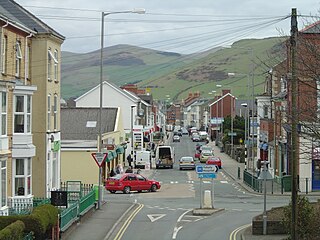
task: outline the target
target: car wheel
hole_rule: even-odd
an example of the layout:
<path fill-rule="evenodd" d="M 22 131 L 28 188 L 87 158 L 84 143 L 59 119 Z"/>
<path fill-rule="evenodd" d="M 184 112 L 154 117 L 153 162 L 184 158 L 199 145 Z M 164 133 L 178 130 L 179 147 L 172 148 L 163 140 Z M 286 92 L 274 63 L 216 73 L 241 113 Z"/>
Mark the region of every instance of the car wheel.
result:
<path fill-rule="evenodd" d="M 143 190 L 138 190 L 138 193 L 141 193 L 142 191 Z"/>
<path fill-rule="evenodd" d="M 117 191 L 113 190 L 108 191 L 111 193 L 115 193 Z"/>
<path fill-rule="evenodd" d="M 150 189 L 151 192 L 156 192 L 157 188 L 158 187 L 154 184 L 153 184 Z"/>
<path fill-rule="evenodd" d="M 181 166 L 179 169 L 182 170 Z"/>
<path fill-rule="evenodd" d="M 125 186 L 127 187 L 124 187 L 123 193 L 128 194 L 129 194 L 131 190 L 129 186 Z"/>

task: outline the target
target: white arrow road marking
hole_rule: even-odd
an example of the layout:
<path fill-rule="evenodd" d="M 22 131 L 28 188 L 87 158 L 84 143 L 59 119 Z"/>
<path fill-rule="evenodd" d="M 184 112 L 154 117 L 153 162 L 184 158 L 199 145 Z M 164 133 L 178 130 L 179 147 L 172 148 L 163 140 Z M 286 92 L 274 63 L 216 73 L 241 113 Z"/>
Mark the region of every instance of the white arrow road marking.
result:
<path fill-rule="evenodd" d="M 173 234 L 172 239 L 176 239 L 176 238 L 178 231 L 182 229 L 184 227 L 181 226 L 177 228 L 176 226 L 174 229 L 174 230 Z"/>
<path fill-rule="evenodd" d="M 152 221 L 150 222 L 154 222 L 160 219 L 166 215 L 167 214 L 151 214 L 146 216 L 148 216 L 148 218 Z"/>
<path fill-rule="evenodd" d="M 220 182 L 225 184 L 229 182 L 227 181 L 220 181 Z"/>

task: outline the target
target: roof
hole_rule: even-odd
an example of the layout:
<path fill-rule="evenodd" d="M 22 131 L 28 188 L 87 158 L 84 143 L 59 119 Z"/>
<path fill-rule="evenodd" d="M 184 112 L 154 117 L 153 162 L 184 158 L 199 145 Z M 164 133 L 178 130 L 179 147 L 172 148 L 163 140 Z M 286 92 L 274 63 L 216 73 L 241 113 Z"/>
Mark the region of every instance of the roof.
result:
<path fill-rule="evenodd" d="M 99 133 L 99 116 L 100 108 L 61 108 L 61 140 L 97 140 Z M 102 133 L 114 132 L 115 128 L 116 120 L 118 108 L 102 108 L 102 120 L 103 118 Z"/>
<path fill-rule="evenodd" d="M 230 93 L 228 93 L 226 94 L 221 97 L 220 97 L 216 100 L 210 104 L 209 105 L 210 108 L 211 106 L 216 104 L 217 103 L 222 100 L 229 95 L 231 97 L 235 98 L 235 96 L 234 96 Z"/>
<path fill-rule="evenodd" d="M 303 29 L 298 32 L 304 33 L 311 34 L 319 34 L 320 32 L 320 21 L 318 21 L 314 23 L 309 25 Z"/>
<path fill-rule="evenodd" d="M 6 19 L 9 19 L 17 24 L 25 26 L 33 31 L 34 31 L 38 33 L 48 33 L 53 35 L 59 38 L 64 40 L 66 38 L 65 37 L 54 30 L 34 15 L 12 0 L 0 0 L 0 16 Z"/>

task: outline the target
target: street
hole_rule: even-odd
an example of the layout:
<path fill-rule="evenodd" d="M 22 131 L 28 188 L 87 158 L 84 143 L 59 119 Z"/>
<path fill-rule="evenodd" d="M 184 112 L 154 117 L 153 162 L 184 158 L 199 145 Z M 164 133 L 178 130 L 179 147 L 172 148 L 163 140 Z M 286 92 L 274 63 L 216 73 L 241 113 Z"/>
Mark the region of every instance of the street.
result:
<path fill-rule="evenodd" d="M 218 172 L 217 177 L 214 181 L 214 208 L 222 210 L 210 216 L 193 216 L 192 209 L 200 207 L 200 182 L 194 170 L 186 170 L 180 171 L 178 165 L 179 159 L 183 156 L 194 156 L 195 149 L 195 145 L 188 136 L 184 135 L 181 139 L 181 142 L 169 143 L 175 148 L 175 163 L 173 169 L 152 169 L 150 173 L 150 177 L 161 182 L 161 189 L 156 192 L 132 193 L 127 195 L 122 193 L 108 194 L 109 201 L 127 201 L 141 204 L 141 207 L 127 224 L 125 231 L 115 239 L 131 240 L 129 239 L 150 239 L 151 234 L 153 239 L 159 240 L 168 239 L 197 239 L 201 240 L 212 239 L 228 239 L 232 231 L 241 226 L 251 223 L 252 217 L 261 214 L 263 209 L 263 196 L 258 194 L 248 193 L 235 182 L 224 172 L 222 162 L 222 169 Z M 290 196 L 267 196 L 267 209 L 288 204 Z M 203 190 L 207 189 L 211 189 L 211 181 L 204 181 Z M 214 154 L 219 156 L 218 151 Z"/>

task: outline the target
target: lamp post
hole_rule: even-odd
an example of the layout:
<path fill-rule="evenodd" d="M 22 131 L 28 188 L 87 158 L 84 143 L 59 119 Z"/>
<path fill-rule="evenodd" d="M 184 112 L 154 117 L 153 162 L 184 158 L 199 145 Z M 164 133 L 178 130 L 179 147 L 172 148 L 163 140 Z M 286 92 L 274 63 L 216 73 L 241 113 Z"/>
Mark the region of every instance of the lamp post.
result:
<path fill-rule="evenodd" d="M 245 109 L 246 107 L 245 114 L 245 133 L 244 131 L 245 138 L 245 142 L 244 140 L 245 146 L 245 170 L 247 170 L 247 115 L 248 117 L 247 113 L 248 105 L 247 103 L 243 103 L 240 105 L 244 107 Z"/>
<path fill-rule="evenodd" d="M 102 152 L 102 131 L 103 133 L 102 126 L 102 117 L 103 97 L 103 58 L 104 38 L 104 19 L 107 15 L 125 13 L 134 13 L 143 14 L 145 13 L 145 9 L 133 9 L 135 10 L 124 11 L 106 12 L 102 12 L 101 17 L 101 37 L 100 58 L 100 100 L 99 121 L 99 137 L 98 152 Z M 101 207 L 101 186 L 100 188 L 101 182 L 102 173 L 102 169 L 100 166 L 99 171 L 99 176 L 98 187 L 99 191 L 98 198 L 98 209 L 102 208 Z"/>
<path fill-rule="evenodd" d="M 133 148 L 134 150 L 133 139 L 133 121 L 134 123 L 133 114 L 133 109 L 137 106 L 135 105 L 131 105 L 131 110 L 130 108 L 131 112 L 131 156 L 132 160 L 134 157 L 134 153 Z"/>
<path fill-rule="evenodd" d="M 221 102 L 221 121 L 219 125 L 220 125 L 220 132 L 219 136 L 220 135 L 218 139 L 220 142 L 220 138 L 222 142 L 222 136 L 223 132 L 222 128 L 223 130 L 223 124 L 222 126 L 223 122 L 222 123 L 223 115 L 223 99 Z M 217 88 L 221 88 L 223 86 L 219 84 L 216 85 Z M 218 106 L 219 100 L 217 103 L 217 116 L 218 114 Z M 219 99 L 218 97 L 217 101 Z"/>

